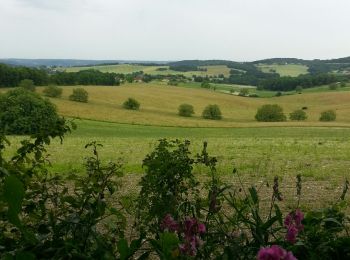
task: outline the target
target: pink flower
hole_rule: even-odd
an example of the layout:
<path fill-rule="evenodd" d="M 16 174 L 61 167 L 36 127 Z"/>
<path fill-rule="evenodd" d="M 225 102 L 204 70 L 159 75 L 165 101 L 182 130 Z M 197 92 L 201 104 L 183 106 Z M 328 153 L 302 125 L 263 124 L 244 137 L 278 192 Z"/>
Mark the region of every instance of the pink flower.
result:
<path fill-rule="evenodd" d="M 292 226 L 288 227 L 286 236 L 286 240 L 292 244 L 294 244 L 296 242 L 296 238 L 298 234 L 298 230 L 295 226 L 291 225 Z"/>
<path fill-rule="evenodd" d="M 299 208 L 294 212 L 292 212 L 287 215 L 284 221 L 284 225 L 286 228 L 287 229 L 286 240 L 293 244 L 296 242 L 296 238 L 299 232 L 303 230 L 304 228 L 304 226 L 302 224 L 302 220 L 304 219 L 304 215 Z"/>
<path fill-rule="evenodd" d="M 198 231 L 200 234 L 204 234 L 206 232 L 206 228 L 204 224 L 203 223 L 199 223 L 198 226 Z"/>
<path fill-rule="evenodd" d="M 273 245 L 273 246 L 260 249 L 257 256 L 257 260 L 297 260 L 292 253 L 292 252 L 287 251 L 281 247 L 277 246 L 278 245 Z"/>
<path fill-rule="evenodd" d="M 179 227 L 178 223 L 174 220 L 170 214 L 167 214 L 162 221 L 160 227 L 161 225 L 162 230 L 166 230 L 171 232 L 175 232 L 178 231 Z"/>

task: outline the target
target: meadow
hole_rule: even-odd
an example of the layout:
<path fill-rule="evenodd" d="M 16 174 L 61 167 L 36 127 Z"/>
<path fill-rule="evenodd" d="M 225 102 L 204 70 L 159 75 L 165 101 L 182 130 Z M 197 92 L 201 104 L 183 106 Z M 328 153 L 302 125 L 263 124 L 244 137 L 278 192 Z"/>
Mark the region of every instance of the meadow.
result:
<path fill-rule="evenodd" d="M 173 75 L 181 74 L 187 77 L 192 77 L 193 75 L 200 76 L 216 76 L 222 73 L 225 77 L 229 76 L 230 69 L 224 65 L 202 66 L 198 67 L 208 71 L 192 71 L 184 72 L 169 70 L 169 66 L 150 66 L 131 64 L 119 64 L 117 65 L 103 65 L 99 66 L 79 67 L 71 67 L 65 68 L 65 72 L 77 72 L 82 70 L 93 69 L 98 70 L 102 72 L 110 72 L 127 74 L 142 71 L 146 74 L 155 75 L 162 75 L 175 74 Z M 168 69 L 166 70 L 157 70 L 159 69 Z"/>
<path fill-rule="evenodd" d="M 304 65 L 298 64 L 287 64 L 283 65 L 275 64 L 271 65 L 263 64 L 259 64 L 258 66 L 263 72 L 268 73 L 274 71 L 282 76 L 287 76 L 296 77 L 302 74 L 307 74 L 308 72 L 308 67 Z"/>
<path fill-rule="evenodd" d="M 90 86 L 84 87 L 89 93 L 89 103 L 72 102 L 68 98 L 74 87 L 63 87 L 63 97 L 59 99 L 51 99 L 57 106 L 59 113 L 67 117 L 71 117 L 121 123 L 146 125 L 200 127 L 256 127 L 279 126 L 325 126 L 346 127 L 350 126 L 350 91 L 332 91 L 322 92 L 321 90 L 314 92 L 267 98 L 254 98 L 242 97 L 216 91 L 198 88 L 188 88 L 168 86 L 164 83 L 151 82 L 153 83 L 136 83 L 113 87 L 97 86 Z M 258 107 L 264 104 L 278 104 L 282 106 L 286 114 L 306 106 L 308 118 L 305 122 L 290 121 L 277 123 L 264 123 L 255 121 L 254 117 Z M 223 114 L 223 120 L 218 121 L 206 120 L 201 117 L 202 110 L 209 104 L 218 104 Z M 187 118 L 178 116 L 178 106 L 183 103 L 188 103 L 194 106 L 195 113 L 193 117 Z M 337 120 L 333 122 L 319 122 L 319 117 L 321 112 L 330 109 L 337 110 Z M 142 103 L 139 111 L 132 111 L 123 109 L 122 104 L 130 96 Z"/>

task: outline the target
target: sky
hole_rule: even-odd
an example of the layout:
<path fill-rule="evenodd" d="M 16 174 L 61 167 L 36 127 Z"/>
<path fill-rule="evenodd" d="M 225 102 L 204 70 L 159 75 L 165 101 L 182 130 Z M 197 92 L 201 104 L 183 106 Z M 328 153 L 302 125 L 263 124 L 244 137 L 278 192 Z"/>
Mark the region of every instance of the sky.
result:
<path fill-rule="evenodd" d="M 240 61 L 249 61 L 277 57 L 292 57 L 308 59 L 324 59 L 350 56 L 350 0 L 345 0 L 0 0 L 0 58 L 55 58 L 140 60 L 165 61 L 188 59 L 220 59 Z"/>

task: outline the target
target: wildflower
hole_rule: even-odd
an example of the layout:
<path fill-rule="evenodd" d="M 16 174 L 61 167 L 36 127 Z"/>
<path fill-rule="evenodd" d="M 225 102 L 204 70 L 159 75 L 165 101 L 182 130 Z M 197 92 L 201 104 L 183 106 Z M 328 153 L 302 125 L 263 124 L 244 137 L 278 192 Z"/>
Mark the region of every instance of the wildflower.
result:
<path fill-rule="evenodd" d="M 277 246 L 278 245 L 273 245 L 273 246 L 260 249 L 257 256 L 257 260 L 297 260 L 292 253 L 292 252 L 287 251 L 281 247 Z"/>
<path fill-rule="evenodd" d="M 299 208 L 294 212 L 292 212 L 287 215 L 284 221 L 284 225 L 287 229 L 286 240 L 291 243 L 293 244 L 296 242 L 296 238 L 299 232 L 303 230 L 304 228 L 302 221 L 304 219 L 304 215 Z"/>
<path fill-rule="evenodd" d="M 196 218 L 188 218 L 188 216 L 182 224 L 182 231 L 183 233 L 184 243 L 179 245 L 180 250 L 182 254 L 186 255 L 195 256 L 197 253 L 198 247 L 200 247 L 203 243 L 204 242 L 200 239 L 200 235 L 204 234 L 206 232 L 206 228 L 204 224 L 199 222 Z"/>
<path fill-rule="evenodd" d="M 167 214 L 164 218 L 161 223 L 161 226 L 162 230 L 166 230 L 171 232 L 175 232 L 178 231 L 179 227 L 178 223 L 176 222 L 170 214 Z"/>

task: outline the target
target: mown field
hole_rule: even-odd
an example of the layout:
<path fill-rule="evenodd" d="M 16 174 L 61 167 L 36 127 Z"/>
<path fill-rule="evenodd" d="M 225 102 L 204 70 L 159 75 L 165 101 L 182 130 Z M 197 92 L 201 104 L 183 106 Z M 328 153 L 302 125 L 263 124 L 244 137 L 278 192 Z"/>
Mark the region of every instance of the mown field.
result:
<path fill-rule="evenodd" d="M 184 72 L 169 70 L 169 66 L 149 66 L 129 64 L 119 64 L 117 65 L 94 66 L 84 67 L 74 67 L 64 68 L 68 72 L 77 72 L 82 70 L 93 69 L 98 70 L 102 72 L 108 72 L 121 73 L 125 74 L 142 71 L 146 74 L 157 75 L 180 74 L 185 76 L 190 77 L 194 75 L 199 76 L 217 76 L 222 73 L 225 77 L 229 76 L 230 69 L 226 65 L 208 66 L 200 66 L 200 68 L 207 69 L 207 71 L 192 71 Z M 160 68 L 166 69 L 168 70 L 156 70 Z"/>
<path fill-rule="evenodd" d="M 277 73 L 281 75 L 279 76 L 290 76 L 294 77 L 298 76 L 302 74 L 307 74 L 308 72 L 308 67 L 304 65 L 298 64 L 291 64 L 281 65 L 275 64 L 271 65 L 263 64 L 259 64 L 258 66 L 263 72 L 267 73 L 275 71 Z"/>
<path fill-rule="evenodd" d="M 333 199 L 341 193 L 343 182 L 349 176 L 350 162 L 350 128 L 317 128 L 285 127 L 251 128 L 194 128 L 142 126 L 101 122 L 86 120 L 75 120 L 79 128 L 66 137 L 62 145 L 57 139 L 48 149 L 52 166 L 52 171 L 64 174 L 71 172 L 83 172 L 84 157 L 90 154 L 83 146 L 94 139 L 104 145 L 100 154 L 104 161 L 115 160 L 120 157 L 124 160 L 125 167 L 124 190 L 132 193 L 137 191 L 137 184 L 143 171 L 141 165 L 144 158 L 154 147 L 160 138 L 179 139 L 187 139 L 191 141 L 191 151 L 195 154 L 200 152 L 204 141 L 208 142 L 209 154 L 218 158 L 218 172 L 226 183 L 237 182 L 237 176 L 231 173 L 234 167 L 238 169 L 243 181 L 247 185 L 255 184 L 262 189 L 268 188 L 260 186 L 267 181 L 271 183 L 274 176 L 280 176 L 282 192 L 289 195 L 285 197 L 292 200 L 295 194 L 295 176 L 300 173 L 304 179 L 303 189 L 304 195 L 303 200 L 306 205 L 315 206 Z M 196 167 L 195 172 L 201 180 L 205 179 L 207 170 L 201 167 Z M 22 137 L 10 137 L 12 144 L 18 144 Z"/>
<path fill-rule="evenodd" d="M 113 87 L 95 86 L 84 87 L 89 93 L 89 103 L 72 102 L 68 98 L 74 87 L 63 87 L 63 97 L 59 99 L 50 99 L 57 105 L 59 113 L 68 117 L 76 117 L 101 121 L 135 124 L 166 126 L 209 127 L 246 127 L 279 126 L 327 126 L 346 127 L 350 126 L 350 92 L 346 91 L 323 92 L 307 93 L 268 98 L 255 98 L 241 97 L 206 89 L 174 87 L 170 87 L 165 84 L 151 83 L 146 84 L 136 83 Z M 305 122 L 296 122 L 290 121 L 278 123 L 264 123 L 255 121 L 254 117 L 258 107 L 266 103 L 282 105 L 286 114 L 306 106 L 308 118 Z M 217 121 L 203 119 L 201 115 L 202 111 L 207 104 L 218 104 L 223 114 L 223 120 Z M 183 103 L 188 103 L 194 106 L 195 114 L 191 119 L 178 116 L 178 106 Z M 333 122 L 319 122 L 319 116 L 321 112 L 333 108 L 337 113 L 337 120 Z M 141 104 L 140 111 L 132 111 L 123 109 L 122 104 L 129 97 L 136 98 Z"/>

